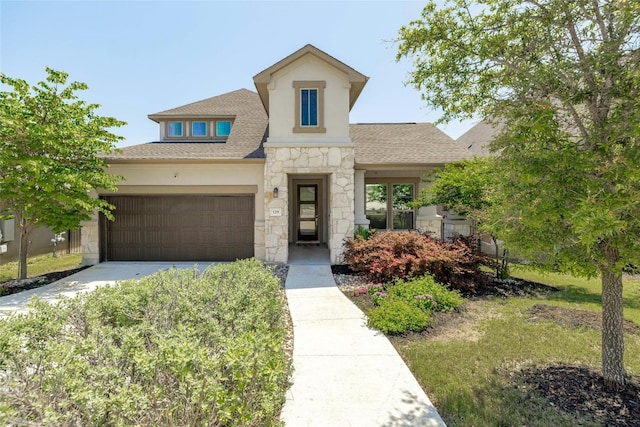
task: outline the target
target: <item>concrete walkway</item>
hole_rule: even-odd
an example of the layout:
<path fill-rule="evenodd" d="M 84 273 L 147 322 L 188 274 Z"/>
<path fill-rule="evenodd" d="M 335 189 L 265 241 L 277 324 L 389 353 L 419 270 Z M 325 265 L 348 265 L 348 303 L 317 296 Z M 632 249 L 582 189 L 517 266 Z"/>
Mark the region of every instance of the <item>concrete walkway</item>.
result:
<path fill-rule="evenodd" d="M 288 427 L 316 426 L 321 427 L 338 427 L 355 426 L 359 427 L 394 426 L 402 427 L 445 426 L 443 421 L 395 349 L 384 335 L 366 327 L 363 313 L 337 288 L 331 272 L 328 255 L 320 257 L 309 248 L 297 249 L 290 256 L 290 265 L 286 283 L 286 292 L 294 328 L 293 377 L 281 418 Z M 310 256 L 299 256 L 299 250 L 307 251 Z"/>

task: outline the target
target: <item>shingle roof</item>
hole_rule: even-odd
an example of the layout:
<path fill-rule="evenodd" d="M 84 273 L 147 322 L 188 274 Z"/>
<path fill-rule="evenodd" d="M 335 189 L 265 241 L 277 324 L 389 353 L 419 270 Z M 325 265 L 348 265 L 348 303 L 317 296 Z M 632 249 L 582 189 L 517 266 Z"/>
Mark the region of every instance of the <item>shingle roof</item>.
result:
<path fill-rule="evenodd" d="M 456 140 L 460 146 L 467 150 L 474 155 L 481 157 L 483 157 L 491 155 L 488 146 L 496 135 L 500 132 L 500 127 L 483 121 L 478 123 L 462 135 Z"/>
<path fill-rule="evenodd" d="M 235 91 L 150 115 L 151 119 L 157 121 L 161 119 L 175 117 L 235 117 L 231 133 L 225 143 L 197 142 L 154 142 L 126 147 L 119 153 L 114 153 L 104 157 L 107 161 L 127 160 L 201 160 L 222 159 L 226 160 L 241 159 L 263 158 L 264 154 L 262 144 L 266 138 L 268 119 L 257 93 L 245 89 Z"/>
<path fill-rule="evenodd" d="M 126 147 L 119 153 L 113 153 L 104 157 L 108 161 L 129 161 L 214 160 L 264 159 L 263 144 L 268 136 L 268 118 L 257 93 L 244 89 L 239 90 L 150 115 L 148 116 L 156 121 L 174 117 L 197 117 L 224 116 L 235 117 L 231 133 L 226 142 L 154 142 Z M 355 146 L 355 159 L 357 164 L 366 165 L 441 164 L 472 157 L 471 153 L 430 123 L 382 124 L 350 124 L 350 135 Z"/>
<path fill-rule="evenodd" d="M 430 123 L 400 123 L 396 124 L 350 124 L 350 136 L 355 145 L 355 158 L 356 164 L 441 164 L 471 158 L 470 153 L 459 145 L 450 137 Z"/>

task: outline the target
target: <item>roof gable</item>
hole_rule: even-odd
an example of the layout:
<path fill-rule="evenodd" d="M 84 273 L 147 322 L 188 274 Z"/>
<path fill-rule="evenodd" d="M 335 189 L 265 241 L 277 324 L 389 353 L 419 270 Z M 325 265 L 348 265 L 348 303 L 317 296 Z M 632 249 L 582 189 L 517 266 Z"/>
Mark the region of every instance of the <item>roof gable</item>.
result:
<path fill-rule="evenodd" d="M 475 155 L 482 157 L 491 155 L 490 147 L 489 146 L 492 141 L 502 130 L 502 124 L 495 125 L 485 121 L 483 121 L 476 124 L 456 140 L 462 147 L 468 150 Z"/>
<path fill-rule="evenodd" d="M 268 115 L 269 111 L 269 95 L 268 86 L 271 81 L 273 74 L 295 62 L 307 55 L 312 55 L 339 70 L 347 75 L 351 85 L 349 97 L 349 109 L 352 108 L 369 78 L 347 65 L 310 44 L 307 45 L 259 73 L 253 77 L 254 82 L 261 100 Z"/>

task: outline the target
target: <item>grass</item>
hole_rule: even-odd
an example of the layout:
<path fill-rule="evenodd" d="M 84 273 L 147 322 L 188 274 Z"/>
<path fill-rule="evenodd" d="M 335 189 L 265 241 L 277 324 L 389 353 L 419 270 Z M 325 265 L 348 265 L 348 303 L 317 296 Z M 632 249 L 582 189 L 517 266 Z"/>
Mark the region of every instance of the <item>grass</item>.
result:
<path fill-rule="evenodd" d="M 76 268 L 81 265 L 82 254 L 59 254 L 55 257 L 50 254 L 39 255 L 28 258 L 27 267 L 28 278 L 42 275 L 48 273 Z M 18 261 L 14 261 L 0 265 L 0 283 L 11 280 L 16 279 L 18 275 Z"/>
<path fill-rule="evenodd" d="M 513 270 L 514 276 L 559 287 L 561 291 L 540 297 L 477 300 L 469 303 L 479 305 L 482 316 L 463 327 L 477 329 L 480 333 L 476 339 L 452 338 L 446 341 L 434 341 L 419 335 L 393 340 L 394 344 L 449 426 L 497 426 L 512 425 L 545 426 L 601 425 L 589 418 L 579 418 L 556 409 L 541 397 L 529 393 L 523 388 L 518 376 L 519 369 L 535 366 L 545 366 L 557 364 L 586 366 L 601 371 L 601 332 L 592 329 L 563 327 L 552 321 L 533 322 L 528 320 L 528 310 L 535 304 L 546 304 L 596 312 L 601 311 L 599 279 L 579 279 L 559 274 L 542 275 L 526 268 L 519 267 Z M 625 279 L 624 288 L 625 318 L 640 324 L 640 280 Z M 640 334 L 625 334 L 625 368 L 629 374 L 640 375 Z"/>

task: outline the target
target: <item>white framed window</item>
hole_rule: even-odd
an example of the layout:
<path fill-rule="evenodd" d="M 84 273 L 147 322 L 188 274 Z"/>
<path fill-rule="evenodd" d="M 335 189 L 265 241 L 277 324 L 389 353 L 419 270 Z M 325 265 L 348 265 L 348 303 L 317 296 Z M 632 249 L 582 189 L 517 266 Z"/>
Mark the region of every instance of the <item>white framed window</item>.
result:
<path fill-rule="evenodd" d="M 220 120 L 216 122 L 216 136 L 221 137 L 227 137 L 229 136 L 231 131 L 232 123 L 230 120 Z"/>
<path fill-rule="evenodd" d="M 167 137 L 174 138 L 178 137 L 182 137 L 184 136 L 183 127 L 183 122 L 181 121 L 169 121 L 167 124 Z"/>
<path fill-rule="evenodd" d="M 191 136 L 195 138 L 205 138 L 209 136 L 208 129 L 208 123 L 205 121 L 192 121 L 191 124 Z"/>

